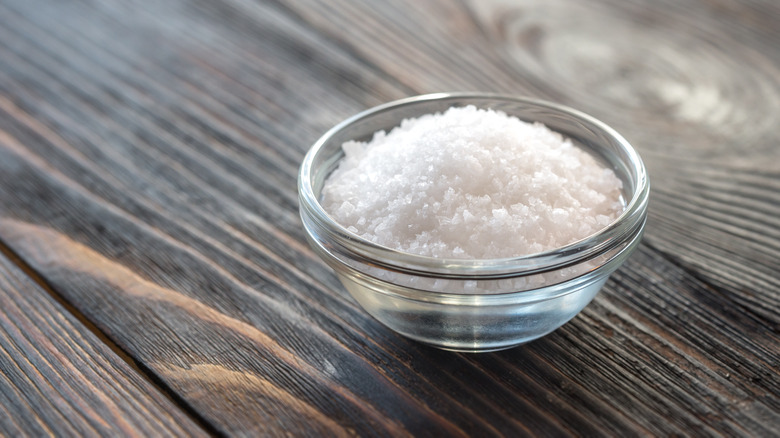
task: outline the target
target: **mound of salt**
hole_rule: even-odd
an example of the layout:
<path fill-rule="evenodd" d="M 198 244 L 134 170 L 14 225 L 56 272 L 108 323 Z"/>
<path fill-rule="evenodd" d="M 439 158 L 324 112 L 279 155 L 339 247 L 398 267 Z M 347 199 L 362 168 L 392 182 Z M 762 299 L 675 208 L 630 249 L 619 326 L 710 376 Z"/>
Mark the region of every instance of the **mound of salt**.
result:
<path fill-rule="evenodd" d="M 346 156 L 326 181 L 322 194 L 322 205 L 335 220 L 352 232 L 374 243 L 409 253 L 441 258 L 486 259 L 521 256 L 558 248 L 589 236 L 611 223 L 622 211 L 621 182 L 611 170 L 568 140 L 539 123 L 530 124 L 502 112 L 467 106 L 406 120 L 388 133 L 380 130 L 368 143 L 348 142 L 342 146 Z"/>

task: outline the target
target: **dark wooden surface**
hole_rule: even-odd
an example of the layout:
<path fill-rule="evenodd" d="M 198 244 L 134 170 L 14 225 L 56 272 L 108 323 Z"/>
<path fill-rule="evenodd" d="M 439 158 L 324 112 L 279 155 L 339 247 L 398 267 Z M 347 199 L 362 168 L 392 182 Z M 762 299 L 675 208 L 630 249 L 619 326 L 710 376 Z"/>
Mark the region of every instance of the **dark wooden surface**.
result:
<path fill-rule="evenodd" d="M 0 298 L 3 310 L 0 314 L 0 387 L 0 431 L 9 437 L 24 434 L 43 436 L 52 434 L 74 436 L 100 435 L 147 436 L 159 433 L 169 435 L 207 436 L 205 432 L 158 388 L 118 355 L 17 266 L 0 253 Z"/>
<path fill-rule="evenodd" d="M 0 293 L 0 435 L 134 434 L 284 436 L 524 436 L 780 436 L 780 30 L 780 4 L 773 1 L 423 1 L 169 0 L 158 1 L 2 0 L 0 4 Z M 305 151 L 328 127 L 363 109 L 397 98 L 430 92 L 478 90 L 534 96 L 574 106 L 605 121 L 629 138 L 645 159 L 653 185 L 644 244 L 579 316 L 549 336 L 513 350 L 479 355 L 445 353 L 398 337 L 363 313 L 306 245 L 297 212 L 296 171 Z"/>

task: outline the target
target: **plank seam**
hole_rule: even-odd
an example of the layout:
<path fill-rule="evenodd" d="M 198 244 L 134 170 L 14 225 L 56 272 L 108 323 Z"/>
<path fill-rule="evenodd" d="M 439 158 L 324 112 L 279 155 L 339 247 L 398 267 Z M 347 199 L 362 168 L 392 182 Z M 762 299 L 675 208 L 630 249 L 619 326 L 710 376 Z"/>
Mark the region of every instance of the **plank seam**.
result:
<path fill-rule="evenodd" d="M 156 377 L 146 366 L 134 360 L 132 356 L 111 340 L 106 334 L 60 294 L 36 271 L 0 238 L 0 256 L 4 256 L 44 291 L 68 313 L 72 316 L 114 353 L 144 380 L 155 388 L 185 415 L 212 436 L 224 436 L 192 407 L 161 380 Z"/>
<path fill-rule="evenodd" d="M 705 287 L 717 293 L 725 298 L 734 305 L 739 306 L 741 312 L 743 312 L 748 316 L 770 329 L 772 333 L 777 334 L 780 323 L 770 320 L 737 301 L 727 297 L 724 292 L 724 288 L 717 285 L 708 279 L 702 274 L 692 267 L 686 264 L 680 259 L 674 256 L 671 252 L 665 251 L 649 241 L 646 237 L 642 243 L 649 249 L 657 254 L 662 258 L 678 268 L 695 280 L 699 282 Z"/>

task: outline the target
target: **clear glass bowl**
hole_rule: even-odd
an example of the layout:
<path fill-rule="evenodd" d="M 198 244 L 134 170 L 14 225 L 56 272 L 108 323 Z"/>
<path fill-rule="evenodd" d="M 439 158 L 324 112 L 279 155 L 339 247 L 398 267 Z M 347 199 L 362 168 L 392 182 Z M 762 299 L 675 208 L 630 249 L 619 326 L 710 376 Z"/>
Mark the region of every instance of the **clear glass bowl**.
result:
<path fill-rule="evenodd" d="M 298 181 L 300 212 L 309 242 L 320 257 L 332 267 L 347 290 L 366 311 L 386 326 L 405 336 L 442 349 L 467 352 L 494 351 L 512 347 L 543 336 L 569 321 L 589 303 L 614 271 L 637 247 L 645 226 L 649 187 L 646 170 L 639 156 L 627 141 L 605 124 L 581 112 L 559 105 L 538 100 L 502 95 L 463 93 L 440 93 L 409 98 L 385 104 L 353 116 L 331 129 L 313 145 L 302 163 Z M 319 204 L 319 197 L 325 180 L 343 156 L 342 144 L 349 140 L 368 141 L 377 130 L 389 131 L 404 119 L 444 111 L 450 107 L 468 105 L 499 110 L 523 120 L 540 122 L 568 137 L 611 167 L 623 183 L 624 211 L 611 225 L 584 239 L 552 251 L 513 258 L 474 260 L 432 258 L 401 252 L 364 240 L 334 221 Z"/>

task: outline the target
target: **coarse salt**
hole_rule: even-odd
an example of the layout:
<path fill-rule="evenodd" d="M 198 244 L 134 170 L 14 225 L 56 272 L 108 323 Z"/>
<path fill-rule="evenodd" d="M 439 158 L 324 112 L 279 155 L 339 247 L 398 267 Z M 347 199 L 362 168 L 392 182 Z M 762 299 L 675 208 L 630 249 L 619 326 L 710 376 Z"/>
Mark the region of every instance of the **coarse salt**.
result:
<path fill-rule="evenodd" d="M 499 111 L 466 106 L 451 108 L 445 112 L 405 120 L 390 132 L 378 131 L 368 143 L 352 141 L 343 144 L 345 156 L 326 181 L 322 193 L 322 205 L 333 218 L 354 234 L 380 245 L 409 253 L 441 258 L 486 259 L 522 256 L 562 247 L 598 232 L 617 218 L 624 208 L 621 196 L 622 183 L 612 171 L 567 139 L 539 123 L 527 123 Z"/>

